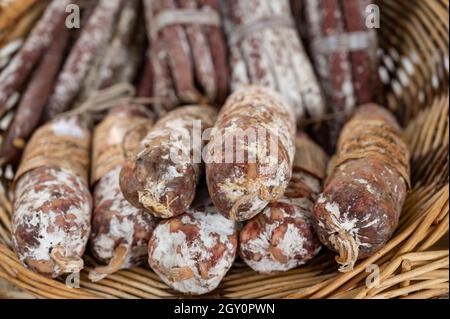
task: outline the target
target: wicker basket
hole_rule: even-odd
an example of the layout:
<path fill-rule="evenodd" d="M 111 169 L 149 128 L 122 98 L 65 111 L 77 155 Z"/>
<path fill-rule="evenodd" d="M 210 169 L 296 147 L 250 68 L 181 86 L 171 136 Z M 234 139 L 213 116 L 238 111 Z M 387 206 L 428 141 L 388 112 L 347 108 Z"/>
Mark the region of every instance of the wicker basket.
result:
<path fill-rule="evenodd" d="M 207 297 L 236 298 L 430 298 L 449 294 L 449 265 L 448 234 L 449 222 L 448 145 L 449 141 L 448 46 L 449 22 L 448 15 L 449 5 L 448 0 L 383 0 L 378 2 L 381 8 L 380 53 L 382 78 L 387 89 L 388 107 L 397 114 L 406 127 L 405 134 L 411 150 L 413 188 L 407 198 L 397 231 L 385 247 L 373 256 L 358 263 L 353 271 L 348 273 L 338 273 L 333 255 L 326 251 L 307 266 L 277 275 L 265 276 L 257 274 L 241 263 L 237 262 L 217 290 Z M 69 288 L 62 280 L 50 280 L 25 269 L 19 262 L 11 248 L 11 205 L 7 188 L 8 182 L 4 181 L 0 197 L 0 277 L 37 297 L 46 298 L 164 298 L 177 296 L 147 267 L 121 271 L 97 283 L 90 282 L 87 277 L 88 268 L 81 273 L 80 289 Z M 380 268 L 380 286 L 372 288 L 367 283 L 373 263 Z M 436 249 L 436 243 L 443 238 L 445 242 Z"/>

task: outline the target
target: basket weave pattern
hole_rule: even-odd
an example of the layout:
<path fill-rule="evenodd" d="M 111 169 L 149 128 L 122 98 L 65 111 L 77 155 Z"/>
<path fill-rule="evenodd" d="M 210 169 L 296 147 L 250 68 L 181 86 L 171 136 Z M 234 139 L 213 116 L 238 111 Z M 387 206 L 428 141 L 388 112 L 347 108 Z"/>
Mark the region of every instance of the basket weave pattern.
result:
<path fill-rule="evenodd" d="M 448 150 L 449 144 L 448 44 L 449 22 L 448 18 L 449 0 L 380 0 L 379 4 L 381 9 L 380 46 L 381 73 L 387 92 L 387 106 L 397 114 L 406 128 L 405 136 L 411 151 L 411 164 L 413 188 L 408 195 L 398 227 L 394 235 L 384 248 L 369 258 L 358 263 L 353 271 L 348 273 L 339 273 L 332 253 L 324 252 L 307 266 L 277 275 L 259 275 L 237 261 L 218 289 L 207 297 L 227 298 L 431 298 L 449 294 L 449 250 L 432 250 L 433 245 L 449 232 L 449 165 Z M 118 272 L 97 283 L 90 282 L 86 275 L 93 267 L 87 267 L 81 274 L 80 289 L 68 288 L 62 280 L 51 280 L 34 273 L 21 265 L 11 247 L 11 204 L 8 180 L 2 180 L 0 192 L 0 277 L 39 298 L 158 298 L 177 297 L 177 293 L 171 290 L 146 266 Z M 372 264 L 379 267 L 380 285 L 374 287 L 366 284 Z M 92 264 L 88 255 L 86 265 Z"/>

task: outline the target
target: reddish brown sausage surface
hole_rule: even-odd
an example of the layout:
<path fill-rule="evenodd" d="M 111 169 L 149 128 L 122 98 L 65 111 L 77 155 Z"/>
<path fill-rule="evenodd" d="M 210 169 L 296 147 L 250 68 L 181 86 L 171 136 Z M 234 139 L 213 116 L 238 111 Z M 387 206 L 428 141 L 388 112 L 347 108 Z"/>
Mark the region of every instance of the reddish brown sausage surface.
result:
<path fill-rule="evenodd" d="M 166 103 L 154 105 L 159 117 L 179 105 L 207 103 L 211 105 L 222 104 L 228 90 L 228 72 L 227 55 L 225 41 L 222 31 L 219 10 L 219 0 L 143 0 L 144 6 L 148 37 L 150 45 L 150 62 L 152 69 L 152 91 L 154 96 L 166 98 Z"/>

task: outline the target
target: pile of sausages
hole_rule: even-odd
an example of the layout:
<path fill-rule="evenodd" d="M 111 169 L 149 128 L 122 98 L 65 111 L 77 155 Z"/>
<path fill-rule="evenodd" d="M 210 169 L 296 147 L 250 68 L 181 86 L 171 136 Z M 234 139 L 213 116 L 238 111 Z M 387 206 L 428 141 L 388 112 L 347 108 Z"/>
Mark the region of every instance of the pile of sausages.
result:
<path fill-rule="evenodd" d="M 197 295 L 215 290 L 238 257 L 258 273 L 269 274 L 283 272 L 306 264 L 325 247 L 337 253 L 336 261 L 341 271 L 351 271 L 358 259 L 366 258 L 381 249 L 395 231 L 410 182 L 409 154 L 396 119 L 383 106 L 366 102 L 367 81 L 375 66 L 363 52 L 351 53 L 344 64 L 352 67 L 348 73 L 334 73 L 339 54 L 328 54 L 326 77 L 323 70 L 317 73 L 326 85 L 321 89 L 298 36 L 287 0 L 225 0 L 221 9 L 217 0 L 180 0 L 136 1 L 100 1 L 84 10 L 85 28 L 71 40 L 68 33 L 56 31 L 66 16 L 59 0 L 51 2 L 39 22 L 13 60 L 0 74 L 0 108 L 29 77 L 30 83 L 18 108 L 13 130 L 3 142 L 2 156 L 10 161 L 20 154 L 12 146 L 18 138 L 28 139 L 43 114 L 46 122 L 36 130 L 27 144 L 14 180 L 13 246 L 22 264 L 41 274 L 52 278 L 83 270 L 86 247 L 97 262 L 88 277 L 97 282 L 116 271 L 147 263 L 168 286 L 182 293 Z M 139 96 L 165 97 L 165 101 L 148 107 L 133 99 L 116 103 L 95 126 L 91 116 L 63 114 L 96 90 L 121 82 L 132 82 L 136 77 Z M 318 119 L 325 114 L 327 102 L 340 107 L 338 97 L 351 104 L 346 124 L 334 120 L 333 125 L 342 126 L 334 156 L 330 158 L 322 147 L 298 129 L 299 120 L 309 117 Z M 317 31 L 318 14 L 341 19 L 332 6 L 336 1 L 305 1 L 302 7 L 309 16 L 306 25 Z M 339 87 L 327 84 L 334 77 L 351 76 L 356 98 L 350 103 Z M 144 29 L 138 24 L 141 8 L 145 11 L 146 32 L 150 48 L 143 60 Z M 37 92 L 43 92 L 45 96 L 37 100 L 33 120 L 23 127 Z M 52 60 L 60 66 L 49 70 L 52 79 L 40 82 L 40 74 Z M 364 0 L 347 0 L 344 12 L 354 12 L 364 4 Z M 330 41 L 320 37 L 310 48 L 313 52 Z M 338 21 L 334 25 L 322 27 L 324 31 L 339 34 Z M 228 74 L 226 40 L 230 49 L 230 79 Z M 225 16 L 224 38 L 219 11 Z M 36 43 L 36 33 L 47 35 Z M 140 77 L 136 76 L 140 65 L 145 65 Z M 323 62 L 322 50 L 315 58 Z M 233 93 L 226 98 L 229 84 Z"/>
<path fill-rule="evenodd" d="M 322 144 L 330 151 L 335 151 L 340 131 L 345 122 L 350 118 L 353 110 L 360 105 L 371 102 L 383 102 L 382 86 L 379 78 L 377 49 L 376 22 L 379 17 L 373 7 L 378 7 L 369 0 L 304 0 L 300 1 L 292 0 L 295 4 L 294 13 L 298 16 L 302 16 L 300 27 L 306 42 L 320 82 L 322 86 L 327 107 L 327 113 L 334 115 L 333 121 L 328 122 L 323 127 L 321 139 Z"/>

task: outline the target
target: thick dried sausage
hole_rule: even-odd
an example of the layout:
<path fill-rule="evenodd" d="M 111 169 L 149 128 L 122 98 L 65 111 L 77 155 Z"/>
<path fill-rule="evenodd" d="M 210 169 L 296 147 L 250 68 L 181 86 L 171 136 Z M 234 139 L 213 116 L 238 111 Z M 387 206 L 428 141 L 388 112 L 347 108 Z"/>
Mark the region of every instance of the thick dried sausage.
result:
<path fill-rule="evenodd" d="M 374 104 L 361 106 L 352 119 L 344 128 L 340 137 L 336 156 L 330 163 L 330 175 L 325 185 L 323 193 L 319 196 L 314 208 L 315 217 L 319 239 L 329 248 L 339 252 L 338 262 L 341 266 L 341 271 L 351 270 L 356 260 L 370 256 L 383 247 L 396 229 L 409 184 L 409 153 L 406 145 L 401 138 L 399 127 L 394 117 L 385 109 Z"/>

